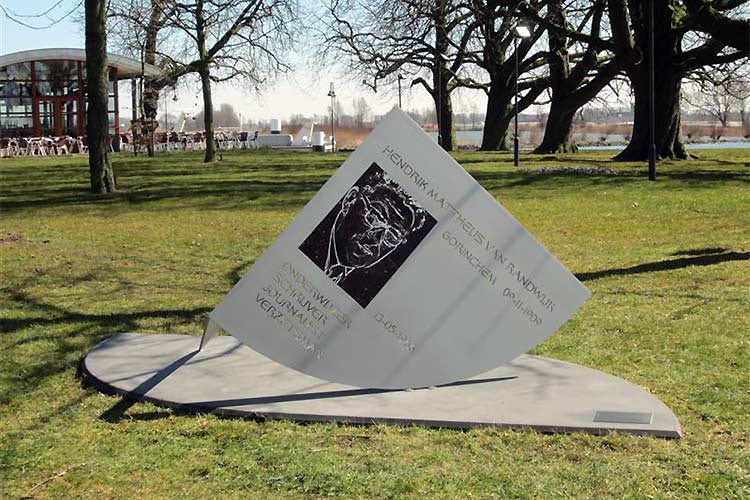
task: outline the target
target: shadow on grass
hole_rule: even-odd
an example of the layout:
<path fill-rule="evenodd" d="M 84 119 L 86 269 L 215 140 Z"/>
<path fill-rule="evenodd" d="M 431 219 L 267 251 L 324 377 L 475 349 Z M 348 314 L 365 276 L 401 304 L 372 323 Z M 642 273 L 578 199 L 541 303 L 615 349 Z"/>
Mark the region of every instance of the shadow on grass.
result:
<path fill-rule="evenodd" d="M 647 263 L 624 268 L 615 268 L 592 272 L 575 274 L 580 281 L 586 281 L 613 276 L 629 275 L 636 274 L 679 269 L 694 266 L 705 266 L 717 264 L 725 262 L 750 260 L 750 252 L 726 252 L 728 253 L 704 254 L 698 254 L 698 256 L 688 257 L 684 257 L 676 259 Z M 688 253 L 682 253 L 688 255 L 695 255 Z"/>
<path fill-rule="evenodd" d="M 228 209 L 250 205 L 258 209 L 287 209 L 306 203 L 345 158 L 283 152 L 232 152 L 225 156 L 225 161 L 212 164 L 200 164 L 200 153 L 165 155 L 154 158 L 117 157 L 119 192 L 111 195 L 97 196 L 88 193 L 88 174 L 84 159 L 55 162 L 31 161 L 1 164 L 4 183 L 2 209 L 6 214 L 42 208 L 71 206 L 128 207 L 136 205 L 146 209 L 172 209 L 178 205 L 207 209 Z M 606 159 L 550 156 L 530 157 L 531 162 L 550 162 L 548 167 L 564 166 L 569 168 L 543 172 L 525 169 L 509 169 L 506 155 L 485 153 L 479 156 L 458 159 L 464 165 L 497 163 L 505 168 L 495 170 L 491 167 L 471 170 L 470 174 L 488 190 L 532 186 L 556 190 L 567 188 L 609 186 L 644 180 L 646 175 L 644 166 L 639 164 L 618 166 L 615 172 L 588 174 L 575 172 L 576 168 L 603 165 L 613 168 L 613 163 Z M 712 165 L 724 166 L 724 170 L 712 170 L 699 165 L 689 170 L 668 166 L 658 172 L 659 179 L 677 181 L 674 185 L 695 184 L 718 181 L 750 180 L 747 168 L 737 161 L 710 160 Z M 726 166 L 736 167 L 727 171 Z"/>
<path fill-rule="evenodd" d="M 647 180 L 647 170 L 623 169 L 611 172 L 581 173 L 572 168 L 545 171 L 529 170 L 486 172 L 470 171 L 469 173 L 484 187 L 489 190 L 497 188 L 510 189 L 510 188 L 535 186 L 553 190 L 563 190 L 567 188 L 611 186 L 616 187 L 620 185 L 636 183 Z M 659 180 L 665 181 L 669 180 L 680 182 L 669 186 L 699 185 L 714 182 L 750 181 L 750 175 L 744 172 L 736 171 L 729 172 L 725 171 L 696 170 L 688 172 L 667 172 L 658 174 Z"/>
<path fill-rule="evenodd" d="M 28 299 L 24 299 L 28 305 L 45 309 L 51 309 L 55 311 L 55 317 L 35 317 L 15 319 L 4 319 L 2 325 L 2 332 L 6 334 L 33 326 L 38 327 L 57 325 L 68 323 L 86 323 L 91 324 L 93 328 L 104 329 L 111 331 L 131 331 L 135 329 L 141 320 L 159 318 L 164 319 L 171 318 L 184 321 L 191 321 L 211 311 L 211 307 L 203 307 L 191 309 L 165 309 L 127 313 L 97 314 L 90 314 L 70 311 L 54 306 L 38 303 L 29 303 Z M 45 336 L 22 339 L 8 346 L 12 347 L 48 338 Z M 13 297 L 13 300 L 19 300 L 20 294 Z"/>
<path fill-rule="evenodd" d="M 178 324 L 195 323 L 210 311 L 211 307 L 199 307 L 191 309 L 167 309 L 105 314 L 93 314 L 71 311 L 55 305 L 45 304 L 22 292 L 17 292 L 11 295 L 11 302 L 21 303 L 28 311 L 36 311 L 38 315 L 21 318 L 3 318 L 0 326 L 9 363 L 4 368 L 10 374 L 0 395 L 0 403 L 8 403 L 13 399 L 36 389 L 48 378 L 75 367 L 84 353 L 105 338 L 115 333 L 136 331 L 143 320 L 161 318 L 167 324 Z M 44 356 L 27 355 L 23 357 L 13 355 L 14 349 L 33 349 L 30 345 L 37 342 L 44 344 Z M 28 328 L 41 328 L 43 333 L 36 335 L 25 335 L 18 333 L 18 337 L 11 340 L 12 335 Z"/>
<path fill-rule="evenodd" d="M 684 250 L 678 251 L 671 254 L 671 256 L 700 256 L 716 254 L 720 254 L 728 251 L 728 248 L 720 247 L 707 247 L 703 248 Z"/>
<path fill-rule="evenodd" d="M 288 208 L 305 203 L 320 188 L 327 178 L 326 176 L 308 177 L 301 179 L 292 179 L 276 181 L 232 179 L 222 181 L 218 180 L 209 182 L 199 179 L 188 182 L 170 182 L 166 180 L 149 184 L 141 179 L 141 185 L 130 189 L 126 188 L 113 194 L 102 196 L 92 195 L 82 186 L 80 190 L 74 187 L 45 190 L 38 192 L 18 192 L 14 194 L 6 194 L 2 204 L 2 209 L 6 214 L 33 209 L 74 205 L 83 206 L 87 205 L 103 207 L 121 205 L 126 206 L 152 204 L 152 208 L 159 208 L 158 202 L 180 202 L 193 208 L 210 209 L 229 209 L 243 206 L 252 201 L 262 199 L 262 208 L 268 209 L 279 208 Z"/>
<path fill-rule="evenodd" d="M 151 159 L 120 157 L 115 160 L 119 191 L 109 195 L 94 195 L 88 192 L 88 172 L 84 159 L 73 159 L 52 163 L 41 161 L 8 162 L 0 164 L 0 174 L 3 180 L 2 209 L 6 213 L 52 207 L 81 206 L 85 207 L 98 206 L 103 207 L 145 205 L 149 209 L 161 209 L 159 202 L 168 202 L 173 209 L 175 203 L 198 208 L 215 209 L 233 208 L 261 199 L 260 208 L 285 208 L 306 202 L 330 176 L 343 158 L 300 154 L 294 155 L 278 152 L 273 154 L 263 153 L 255 154 L 237 153 L 227 157 L 227 161 L 210 164 L 201 164 L 197 154 L 166 155 Z"/>
<path fill-rule="evenodd" d="M 255 262 L 255 259 L 250 261 L 241 263 L 235 266 L 226 274 L 226 278 L 230 286 L 233 286 L 240 281 L 241 278 L 248 272 L 250 268 Z"/>

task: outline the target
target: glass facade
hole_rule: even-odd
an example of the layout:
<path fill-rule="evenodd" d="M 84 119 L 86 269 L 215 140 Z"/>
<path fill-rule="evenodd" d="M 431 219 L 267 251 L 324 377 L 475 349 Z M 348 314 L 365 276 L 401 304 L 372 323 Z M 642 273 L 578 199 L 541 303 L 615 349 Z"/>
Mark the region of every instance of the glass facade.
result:
<path fill-rule="evenodd" d="M 82 62 L 69 60 L 46 60 L 19 63 L 0 67 L 0 137 L 79 136 L 85 135 L 85 111 L 87 104 L 85 85 L 85 67 Z M 119 133 L 119 125 L 117 72 L 115 68 L 110 68 L 109 103 L 109 130 L 111 134 Z"/>

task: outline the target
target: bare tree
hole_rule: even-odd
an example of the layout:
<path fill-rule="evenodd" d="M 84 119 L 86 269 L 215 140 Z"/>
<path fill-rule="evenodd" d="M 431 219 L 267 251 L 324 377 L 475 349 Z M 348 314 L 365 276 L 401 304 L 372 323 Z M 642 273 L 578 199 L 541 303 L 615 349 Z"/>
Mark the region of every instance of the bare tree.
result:
<path fill-rule="evenodd" d="M 478 113 L 478 108 L 473 101 L 470 108 L 471 126 L 471 130 L 478 130 L 478 123 L 483 117 Z"/>
<path fill-rule="evenodd" d="M 371 115 L 371 109 L 364 97 L 361 97 L 353 100 L 353 114 L 355 125 L 358 127 L 363 127 L 364 125 L 369 119 Z"/>
<path fill-rule="evenodd" d="M 499 0 L 487 1 L 474 0 L 468 3 L 472 18 L 467 22 L 471 30 L 471 40 L 464 52 L 464 61 L 481 71 L 477 76 L 470 72 L 470 76 L 459 77 L 458 86 L 483 90 L 488 95 L 481 150 L 508 150 L 507 130 L 515 114 L 514 98 L 519 92 L 518 112 L 532 105 L 549 84 L 549 80 L 544 73 L 546 63 L 545 51 L 534 50 L 546 29 L 543 25 L 529 26 L 532 30 L 531 36 L 520 41 L 514 39 L 516 32 L 515 27 L 522 22 L 520 8 L 529 8 L 537 13 L 545 4 L 546 0 L 532 0 L 528 2 L 520 0 L 503 1 Z M 516 72 L 516 60 L 518 60 L 518 72 Z M 524 24 L 532 24 L 528 19 Z M 519 82 L 516 89 L 516 78 Z"/>
<path fill-rule="evenodd" d="M 728 81 L 714 85 L 705 83 L 694 85 L 692 92 L 687 92 L 684 98 L 689 104 L 712 117 L 716 120 L 724 127 L 728 126 L 731 112 L 736 111 L 740 114 L 740 118 L 743 122 L 743 107 L 744 102 L 750 95 L 750 88 L 746 82 L 736 82 Z"/>
<path fill-rule="evenodd" d="M 689 89 L 683 97 L 685 102 L 704 113 L 708 114 L 720 122 L 723 127 L 727 127 L 731 112 L 739 112 L 741 124 L 745 125 L 745 104 L 750 95 L 750 69 L 744 59 L 734 62 L 719 65 L 702 67 L 688 74 L 686 78 L 688 81 L 687 85 Z"/>
<path fill-rule="evenodd" d="M 104 194 L 116 191 L 115 177 L 109 156 L 109 122 L 108 118 L 109 86 L 109 71 L 107 59 L 106 17 L 106 0 L 85 0 L 85 34 L 87 81 L 87 133 L 89 149 L 89 161 L 91 189 L 94 193 Z"/>
<path fill-rule="evenodd" d="M 680 103 L 683 78 L 691 72 L 708 65 L 720 64 L 748 57 L 747 45 L 750 38 L 750 24 L 747 19 L 729 19 L 720 12 L 726 13 L 741 6 L 745 1 L 718 1 L 708 4 L 700 0 L 653 2 L 654 20 L 655 115 L 656 154 L 661 157 L 687 159 L 689 155 L 680 138 Z M 650 3 L 636 0 L 607 0 L 615 53 L 622 61 L 633 92 L 635 101 L 633 130 L 629 144 L 615 159 L 625 161 L 648 159 L 650 125 L 649 112 L 649 85 L 648 14 L 645 8 Z M 727 31 L 720 36 L 715 36 L 716 28 L 703 20 L 702 8 L 713 10 L 712 19 L 717 23 L 727 23 Z"/>
<path fill-rule="evenodd" d="M 295 0 L 111 0 L 121 6 L 116 16 L 125 23 L 125 29 L 135 26 L 134 35 L 142 34 L 145 41 L 142 48 L 145 59 L 151 57 L 165 69 L 165 77 L 151 84 L 156 97 L 151 100 L 149 88 L 144 94 L 144 108 L 153 109 L 154 116 L 158 99 L 158 90 L 165 85 L 173 85 L 177 79 L 189 74 L 197 74 L 200 81 L 204 109 L 203 116 L 207 137 L 212 137 L 214 130 L 212 95 L 212 84 L 240 77 L 257 90 L 265 83 L 268 77 L 289 69 L 286 57 L 297 33 L 298 6 Z M 210 163 L 215 157 L 215 143 L 210 138 L 207 142 L 205 161 Z"/>
<path fill-rule="evenodd" d="M 334 126 L 337 127 L 341 126 L 343 119 L 347 116 L 343 105 L 339 99 L 335 99 L 333 102 L 333 112 Z M 330 124 L 331 114 L 331 104 L 327 108 L 326 122 Z"/>
<path fill-rule="evenodd" d="M 342 56 L 347 60 L 349 73 L 364 81 L 367 85 L 375 90 L 379 84 L 394 85 L 399 74 L 411 80 L 411 86 L 420 85 L 431 95 L 436 108 L 440 143 L 445 150 L 451 151 L 454 145 L 453 116 L 451 93 L 459 83 L 459 76 L 464 60 L 465 49 L 474 27 L 466 21 L 470 18 L 463 2 L 454 0 L 380 0 L 373 2 L 363 0 L 331 0 L 328 11 L 327 33 L 324 45 L 333 47 L 336 56 Z"/>
<path fill-rule="evenodd" d="M 577 148 L 573 140 L 573 121 L 578 110 L 596 96 L 615 76 L 621 70 L 621 62 L 604 49 L 612 46 L 611 41 L 603 39 L 602 26 L 603 14 L 606 7 L 606 0 L 588 1 L 577 1 L 549 0 L 547 7 L 547 15 L 543 18 L 530 11 L 526 13 L 539 22 L 548 25 L 548 49 L 547 56 L 551 96 L 549 113 L 542 142 L 535 150 L 536 153 L 546 153 L 575 152 Z"/>
<path fill-rule="evenodd" d="M 168 16 L 173 14 L 175 7 L 175 0 L 108 0 L 108 29 L 114 44 L 120 52 L 130 55 L 145 64 L 156 65 L 165 63 L 159 54 L 168 52 L 171 47 L 165 47 L 170 34 L 175 34 L 165 24 Z M 149 156 L 154 156 L 154 127 L 157 116 L 160 91 L 168 85 L 174 85 L 176 79 L 167 73 L 158 77 L 146 77 L 142 79 L 141 99 L 138 103 L 139 109 L 138 116 L 143 119 L 144 132 L 147 137 L 147 150 Z"/>
<path fill-rule="evenodd" d="M 239 127 L 240 123 L 239 117 L 232 105 L 227 103 L 222 103 L 219 107 L 219 109 L 214 111 L 214 121 L 217 126 L 222 127 Z"/>

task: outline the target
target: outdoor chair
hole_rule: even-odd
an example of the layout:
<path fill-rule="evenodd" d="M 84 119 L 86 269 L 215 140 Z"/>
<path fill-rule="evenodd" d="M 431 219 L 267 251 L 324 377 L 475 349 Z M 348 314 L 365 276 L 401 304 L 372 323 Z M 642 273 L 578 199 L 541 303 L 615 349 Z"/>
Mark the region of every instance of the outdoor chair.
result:
<path fill-rule="evenodd" d="M 57 155 L 66 155 L 70 154 L 68 146 L 68 137 L 59 137 L 55 138 L 54 147 Z"/>
<path fill-rule="evenodd" d="M 81 153 L 87 153 L 88 151 L 87 136 L 83 136 L 78 138 L 76 142 L 76 143 L 78 151 L 76 152 Z"/>
<path fill-rule="evenodd" d="M 0 157 L 11 157 L 15 156 L 14 152 L 14 148 L 13 141 L 9 138 L 0 138 Z"/>
<path fill-rule="evenodd" d="M 26 156 L 47 156 L 47 150 L 45 145 L 40 137 L 32 137 L 26 141 Z"/>

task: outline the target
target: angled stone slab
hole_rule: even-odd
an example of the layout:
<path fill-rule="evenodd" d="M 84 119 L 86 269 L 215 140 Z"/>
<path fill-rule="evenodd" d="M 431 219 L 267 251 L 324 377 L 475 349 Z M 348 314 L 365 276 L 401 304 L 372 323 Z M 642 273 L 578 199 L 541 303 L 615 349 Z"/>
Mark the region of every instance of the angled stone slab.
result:
<path fill-rule="evenodd" d="M 286 366 L 315 377 L 350 386 L 401 389 L 450 383 L 484 373 L 521 355 L 557 331 L 589 296 L 589 291 L 488 192 L 401 110 L 390 111 L 360 146 L 346 160 L 209 315 L 212 322 L 257 352 Z"/>
<path fill-rule="evenodd" d="M 181 335 L 119 334 L 100 343 L 83 360 L 85 378 L 99 389 L 163 406 L 191 411 L 252 418 L 284 419 L 305 422 L 320 422 L 411 424 L 442 428 L 466 428 L 489 426 L 528 428 L 544 432 L 584 432 L 598 434 L 614 431 L 679 439 L 682 433 L 678 419 L 661 401 L 638 386 L 602 372 L 574 364 L 539 356 L 523 355 L 511 362 L 470 379 L 437 387 L 412 390 L 384 389 L 366 389 L 324 381 L 281 365 L 255 352 L 230 336 L 217 337 L 200 352 L 196 337 Z"/>

